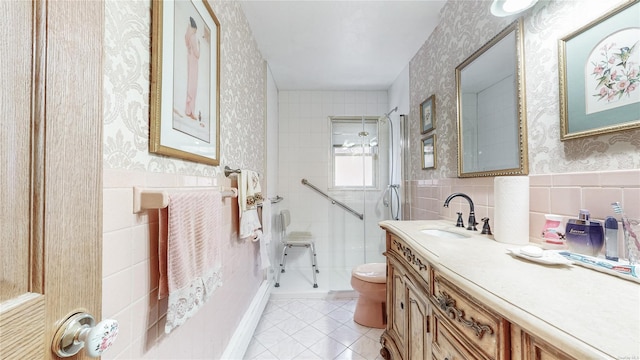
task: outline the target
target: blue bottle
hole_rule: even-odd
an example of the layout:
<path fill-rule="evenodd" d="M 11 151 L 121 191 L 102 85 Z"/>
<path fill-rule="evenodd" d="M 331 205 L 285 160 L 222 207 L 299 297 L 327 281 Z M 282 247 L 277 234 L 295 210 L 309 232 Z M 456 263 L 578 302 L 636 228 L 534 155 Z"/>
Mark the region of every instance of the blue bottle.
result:
<path fill-rule="evenodd" d="M 601 223 L 597 221 L 591 221 L 589 211 L 585 209 L 581 209 L 579 213 L 578 219 L 569 219 L 566 225 L 565 233 L 566 241 L 570 251 L 591 256 L 597 256 L 601 250 L 604 244 L 604 231 Z"/>
<path fill-rule="evenodd" d="M 619 261 L 618 252 L 618 246 L 617 242 L 618 238 L 618 223 L 616 219 L 612 216 L 608 216 L 605 220 L 605 226 L 604 224 L 605 232 L 605 255 L 606 259 L 614 261 Z"/>

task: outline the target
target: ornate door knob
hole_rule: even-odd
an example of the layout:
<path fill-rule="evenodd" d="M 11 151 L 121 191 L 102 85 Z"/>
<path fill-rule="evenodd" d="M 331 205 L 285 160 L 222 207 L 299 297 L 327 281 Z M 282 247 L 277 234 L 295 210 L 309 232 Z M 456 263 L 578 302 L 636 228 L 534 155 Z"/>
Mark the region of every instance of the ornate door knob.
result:
<path fill-rule="evenodd" d="M 60 357 L 70 357 L 75 355 L 84 347 L 88 357 L 98 357 L 113 344 L 117 336 L 119 328 L 117 320 L 109 319 L 105 319 L 96 325 L 93 316 L 84 312 L 80 312 L 72 315 L 58 328 L 52 342 L 52 350 Z"/>

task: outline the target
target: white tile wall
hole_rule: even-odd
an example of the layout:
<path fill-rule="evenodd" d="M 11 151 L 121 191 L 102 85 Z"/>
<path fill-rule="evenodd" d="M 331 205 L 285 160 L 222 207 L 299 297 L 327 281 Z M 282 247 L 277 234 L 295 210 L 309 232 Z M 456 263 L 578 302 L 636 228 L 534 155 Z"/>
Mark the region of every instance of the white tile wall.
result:
<path fill-rule="evenodd" d="M 290 209 L 292 216 L 291 229 L 312 231 L 316 237 L 318 252 L 318 264 L 320 269 L 332 267 L 351 267 L 365 261 L 365 250 L 368 262 L 385 260 L 382 256 L 384 235 L 376 223 L 383 218 L 388 218 L 388 209 L 382 206 L 381 192 L 358 193 L 333 191 L 329 194 L 365 215 L 364 222 L 331 203 L 326 199 L 301 183 L 303 178 L 324 191 L 328 189 L 330 151 L 329 116 L 379 116 L 389 111 L 387 91 L 279 91 L 279 98 L 279 192 L 285 199 L 279 207 Z M 301 251 L 291 252 L 287 263 L 297 267 L 307 267 L 309 262 L 307 253 Z M 387 164 L 382 159 L 380 179 L 384 187 L 388 183 Z M 389 134 L 386 126 L 382 125 L 380 131 Z M 380 156 L 388 159 L 386 152 Z M 364 240 L 365 236 L 367 244 L 365 249 Z"/>
<path fill-rule="evenodd" d="M 531 242 L 541 242 L 541 234 L 545 221 L 544 214 L 557 214 L 563 217 L 563 227 L 568 218 L 576 218 L 580 209 L 589 209 L 592 219 L 602 221 L 608 216 L 621 217 L 614 213 L 611 206 L 611 202 L 620 201 L 628 218 L 640 220 L 640 170 L 623 170 L 621 171 L 611 171 L 534 175 L 529 176 L 530 182 L 529 237 Z M 453 192 L 464 192 L 474 200 L 477 220 L 486 216 L 490 218 L 490 224 L 493 225 L 493 177 L 487 178 L 460 179 L 454 178 L 429 181 L 411 181 L 412 220 L 436 219 L 448 219 L 455 223 L 456 211 L 462 211 L 466 223 L 469 208 L 465 200 L 454 199 L 449 209 L 442 206 L 444 199 Z M 618 235 L 619 254 L 626 254 L 623 245 L 623 233 L 619 230 Z"/>
<path fill-rule="evenodd" d="M 171 174 L 159 174 L 122 170 L 104 169 L 103 290 L 103 318 L 113 318 L 119 321 L 120 329 L 118 340 L 101 358 L 106 359 L 216 359 L 220 357 L 233 333 L 230 329 L 235 329 L 264 277 L 259 266 L 258 243 L 237 240 L 237 206 L 231 198 L 225 200 L 222 235 L 220 240 L 223 284 L 204 307 L 191 319 L 168 335 L 164 335 L 164 319 L 166 312 L 166 300 L 157 300 L 158 266 L 157 232 L 158 220 L 156 211 L 146 211 L 140 214 L 133 214 L 133 186 L 170 187 L 191 185 L 210 186 L 216 182 L 225 186 L 231 185 L 229 178 L 219 179 Z"/>

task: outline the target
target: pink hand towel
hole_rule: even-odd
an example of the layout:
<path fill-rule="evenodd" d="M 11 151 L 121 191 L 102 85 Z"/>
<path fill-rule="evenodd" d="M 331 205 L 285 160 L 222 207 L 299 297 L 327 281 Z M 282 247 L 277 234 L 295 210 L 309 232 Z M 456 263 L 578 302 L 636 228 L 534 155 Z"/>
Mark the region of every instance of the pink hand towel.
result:
<path fill-rule="evenodd" d="M 220 272 L 220 260 L 217 252 L 221 222 L 221 211 L 222 199 L 220 191 L 199 191 L 195 192 L 180 192 L 170 195 L 168 208 L 160 209 L 159 254 L 160 269 L 159 298 L 169 297 L 165 332 L 169 333 L 172 329 L 182 324 L 196 313 L 221 283 Z"/>

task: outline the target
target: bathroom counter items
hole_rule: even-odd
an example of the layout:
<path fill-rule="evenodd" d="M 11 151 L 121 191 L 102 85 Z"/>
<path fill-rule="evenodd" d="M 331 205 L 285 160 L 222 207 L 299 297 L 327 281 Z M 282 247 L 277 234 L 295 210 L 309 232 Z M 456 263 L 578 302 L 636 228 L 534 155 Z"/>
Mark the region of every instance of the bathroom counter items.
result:
<path fill-rule="evenodd" d="M 542 264 L 545 265 L 557 265 L 559 266 L 564 265 L 569 266 L 573 264 L 572 261 L 559 254 L 559 252 L 555 250 L 542 250 L 540 256 L 532 256 L 521 249 L 515 248 L 509 248 L 508 250 L 512 255 L 520 258 L 524 260 Z"/>
<path fill-rule="evenodd" d="M 548 356 L 555 359 L 595 359 L 640 358 L 640 284 L 579 266 L 545 265 L 523 260 L 513 256 L 504 256 L 515 246 L 495 241 L 479 233 L 455 227 L 450 221 L 383 221 L 379 225 L 387 231 L 388 289 L 390 293 L 387 300 L 388 326 L 381 340 L 390 357 L 405 359 L 475 357 L 498 359 L 530 359 Z M 417 332 L 415 326 L 426 326 L 425 333 Z"/>
<path fill-rule="evenodd" d="M 566 251 L 560 251 L 558 254 L 570 260 L 575 264 L 598 271 L 622 278 L 630 281 L 634 281 L 640 284 L 640 265 L 629 265 L 629 262 L 625 260 L 618 261 L 605 259 Z"/>

